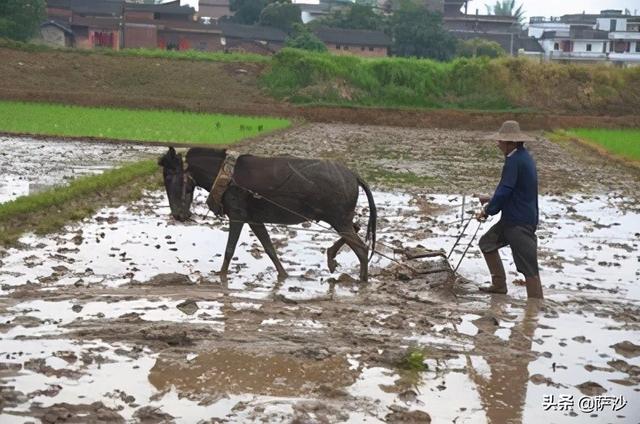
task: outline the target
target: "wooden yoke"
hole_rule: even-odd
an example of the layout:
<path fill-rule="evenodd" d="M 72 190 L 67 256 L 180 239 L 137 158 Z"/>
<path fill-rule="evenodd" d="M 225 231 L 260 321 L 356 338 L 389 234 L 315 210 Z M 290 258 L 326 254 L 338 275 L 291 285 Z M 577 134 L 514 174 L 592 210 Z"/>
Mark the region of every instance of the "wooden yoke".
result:
<path fill-rule="evenodd" d="M 218 174 L 215 179 L 206 202 L 209 208 L 218 216 L 222 216 L 224 213 L 222 201 L 223 196 L 231 182 L 232 182 L 234 170 L 238 154 L 235 152 L 227 150 L 225 158 L 220 167 Z"/>

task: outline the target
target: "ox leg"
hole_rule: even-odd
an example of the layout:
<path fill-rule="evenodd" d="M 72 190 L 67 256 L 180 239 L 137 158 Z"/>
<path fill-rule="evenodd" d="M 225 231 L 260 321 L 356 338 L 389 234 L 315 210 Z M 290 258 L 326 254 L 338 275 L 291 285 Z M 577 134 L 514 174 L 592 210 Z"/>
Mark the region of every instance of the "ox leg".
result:
<path fill-rule="evenodd" d="M 266 252 L 268 256 L 272 261 L 275 266 L 278 273 L 278 279 L 281 280 L 287 277 L 287 273 L 284 268 L 280 262 L 267 230 L 263 224 L 249 224 L 252 230 L 261 243 Z"/>
<path fill-rule="evenodd" d="M 223 263 L 221 269 L 219 273 L 222 279 L 226 281 L 229 265 L 231 260 L 234 254 L 238 240 L 245 222 L 231 221 L 229 225 L 229 233 Z"/>
<path fill-rule="evenodd" d="M 338 264 L 335 259 L 337 254 L 342 247 L 347 243 L 342 237 L 334 243 L 327 251 L 327 265 L 330 271 L 330 272 L 334 272 Z M 356 233 L 360 230 L 360 226 L 354 223 L 353 226 L 354 230 Z"/>
<path fill-rule="evenodd" d="M 342 237 L 334 243 L 331 247 L 327 249 L 327 265 L 330 271 L 330 272 L 334 272 L 338 264 L 335 258 L 338 252 L 346 242 Z"/>
<path fill-rule="evenodd" d="M 356 233 L 353 228 L 349 228 L 349 229 L 340 233 L 344 240 L 354 252 L 358 258 L 360 263 L 360 278 L 361 282 L 366 283 L 368 280 L 368 248 L 362 240 Z"/>

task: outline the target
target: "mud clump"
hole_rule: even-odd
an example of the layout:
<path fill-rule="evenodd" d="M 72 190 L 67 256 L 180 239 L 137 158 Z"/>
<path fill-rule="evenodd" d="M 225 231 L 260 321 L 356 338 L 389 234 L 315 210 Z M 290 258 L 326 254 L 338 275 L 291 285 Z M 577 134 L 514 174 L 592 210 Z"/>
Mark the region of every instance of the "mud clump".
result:
<path fill-rule="evenodd" d="M 169 414 L 162 412 L 159 407 L 147 406 L 137 409 L 133 416 L 139 424 L 157 424 L 168 423 L 173 422 L 174 417 Z"/>
<path fill-rule="evenodd" d="M 591 381 L 589 381 L 576 386 L 584 395 L 589 396 L 598 396 L 603 394 L 608 391 L 598 383 Z"/>
<path fill-rule="evenodd" d="M 157 286 L 185 286 L 194 284 L 187 275 L 176 273 L 169 273 L 167 274 L 159 274 L 153 277 L 145 283 L 139 283 L 141 284 Z"/>
<path fill-rule="evenodd" d="M 140 334 L 144 340 L 151 341 L 159 341 L 173 347 L 178 346 L 188 346 L 193 344 L 193 340 L 186 330 L 169 325 L 164 325 L 162 326 L 154 326 L 146 328 L 140 330 Z"/>
<path fill-rule="evenodd" d="M 349 417 L 348 413 L 343 412 L 336 408 L 319 401 L 304 401 L 293 404 L 294 416 L 291 422 L 293 424 L 304 424 L 312 422 L 326 423 L 346 421 Z"/>
<path fill-rule="evenodd" d="M 0 411 L 6 408 L 10 408 L 15 407 L 27 401 L 28 399 L 26 395 L 22 392 L 18 391 L 17 392 L 13 386 L 0 386 Z"/>
<path fill-rule="evenodd" d="M 187 315 L 191 315 L 195 314 L 198 310 L 199 308 L 196 302 L 192 300 L 187 300 L 177 305 L 176 308 L 182 312 Z"/>
<path fill-rule="evenodd" d="M 415 410 L 413 411 L 403 410 L 397 407 L 396 410 L 390 413 L 385 416 L 385 422 L 395 424 L 427 424 L 431 423 L 431 418 L 429 414 L 423 411 Z"/>
<path fill-rule="evenodd" d="M 67 403 L 59 403 L 46 407 L 42 407 L 38 405 L 34 405 L 31 409 L 33 416 L 40 419 L 43 424 L 66 423 L 73 424 L 102 423 L 116 424 L 125 423 L 125 419 L 114 410 L 107 407 L 101 402 L 96 402 L 91 404 L 72 405 Z"/>
<path fill-rule="evenodd" d="M 31 371 L 49 376 L 54 376 L 57 378 L 65 377 L 66 378 L 77 379 L 81 377 L 82 373 L 73 370 L 65 369 L 56 369 L 46 364 L 46 360 L 43 358 L 38 358 L 29 360 L 24 363 L 24 368 Z"/>
<path fill-rule="evenodd" d="M 625 341 L 618 343 L 611 346 L 617 353 L 627 358 L 634 358 L 640 355 L 640 345 L 637 345 L 629 341 Z"/>

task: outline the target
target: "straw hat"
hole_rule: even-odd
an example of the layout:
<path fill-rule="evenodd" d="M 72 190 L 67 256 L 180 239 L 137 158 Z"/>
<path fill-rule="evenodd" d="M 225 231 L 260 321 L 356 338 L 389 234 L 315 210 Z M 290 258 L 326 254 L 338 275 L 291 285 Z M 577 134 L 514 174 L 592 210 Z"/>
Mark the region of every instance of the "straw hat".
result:
<path fill-rule="evenodd" d="M 501 127 L 499 131 L 491 136 L 490 139 L 499 141 L 522 142 L 530 142 L 535 141 L 535 139 L 521 132 L 519 124 L 517 121 L 510 120 L 504 122 Z"/>

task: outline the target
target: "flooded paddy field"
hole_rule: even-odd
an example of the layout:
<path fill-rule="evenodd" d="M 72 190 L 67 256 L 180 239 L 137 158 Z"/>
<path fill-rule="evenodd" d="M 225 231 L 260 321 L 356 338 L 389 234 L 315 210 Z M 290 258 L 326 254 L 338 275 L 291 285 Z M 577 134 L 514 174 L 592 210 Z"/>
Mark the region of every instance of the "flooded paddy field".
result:
<path fill-rule="evenodd" d="M 217 276 L 226 239 L 227 223 L 206 213 L 205 192 L 197 192 L 193 207 L 195 222 L 185 224 L 172 221 L 164 192 L 148 192 L 141 201 L 99 211 L 93 216 L 47 236 L 24 235 L 17 247 L 0 249 L 0 422 L 101 422 L 373 422 L 584 422 L 636 422 L 640 412 L 640 319 L 640 217 L 635 176 L 588 154 L 543 141 L 532 149 L 539 163 L 543 193 L 540 199 L 541 223 L 538 233 L 545 303 L 526 302 L 525 288 L 510 282 L 518 277 L 508 250 L 502 250 L 509 281 L 509 295 L 490 296 L 476 291 L 488 278 L 476 241 L 472 243 L 455 276 L 452 272 L 480 224 L 472 221 L 448 261 L 432 251 L 450 252 L 463 226 L 461 220 L 476 206 L 468 195 L 479 188 L 491 191 L 499 175 L 501 162 L 479 133 L 319 125 L 295 129 L 281 138 L 243 146 L 249 151 L 329 157 L 342 155 L 353 165 L 372 163 L 392 174 L 402 169 L 435 177 L 429 186 L 393 187 L 380 181 L 373 192 L 378 206 L 378 254 L 372 259 L 369 285 L 357 283 L 357 259 L 347 248 L 340 251 L 336 273 L 327 271 L 325 251 L 337 237 L 318 226 L 269 227 L 276 248 L 291 277 L 281 283 L 256 238 L 245 227 L 226 283 Z M 577 406 L 582 396 L 608 395 L 618 403 L 585 412 Z M 573 410 L 557 407 L 560 396 L 575 399 Z M 366 222 L 365 200 L 361 194 L 361 222 Z M 477 231 L 479 236 L 492 224 L 488 221 Z M 413 154 L 399 152 L 410 147 L 413 136 Z M 412 357 L 425 364 L 419 371 Z"/>
<path fill-rule="evenodd" d="M 147 159 L 157 156 L 163 148 L 131 144 L 122 144 L 76 141 L 67 141 L 47 140 L 7 136 L 0 136 L 0 144 L 3 148 L 0 158 L 0 203 L 6 202 L 21 196 L 38 192 L 56 185 L 60 185 L 71 179 L 85 175 L 98 174 L 125 162 Z"/>

